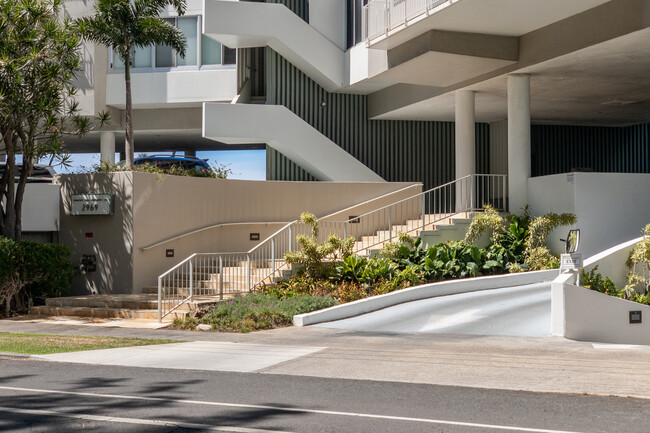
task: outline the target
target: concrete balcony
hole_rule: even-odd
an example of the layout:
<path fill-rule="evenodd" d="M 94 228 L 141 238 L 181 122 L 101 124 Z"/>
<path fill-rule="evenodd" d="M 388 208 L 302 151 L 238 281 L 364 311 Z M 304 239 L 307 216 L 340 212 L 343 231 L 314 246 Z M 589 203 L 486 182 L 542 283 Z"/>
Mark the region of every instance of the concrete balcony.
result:
<path fill-rule="evenodd" d="M 188 70 L 179 69 L 166 71 L 136 72 L 131 72 L 132 97 L 134 109 L 158 108 L 169 108 L 171 104 L 176 107 L 200 107 L 203 102 L 218 102 L 231 101 L 236 95 L 236 68 L 221 68 L 220 69 Z M 123 73 L 115 72 L 107 75 L 106 92 L 106 104 L 121 109 L 125 108 L 125 86 Z"/>
<path fill-rule="evenodd" d="M 217 0 L 205 0 L 203 33 L 231 48 L 248 48 L 269 46 L 301 70 L 328 91 L 336 91 L 346 84 L 345 73 L 346 57 L 344 51 L 284 6 L 279 4 Z"/>
<path fill-rule="evenodd" d="M 520 36 L 608 2 L 608 0 L 488 0 L 405 0 L 398 2 L 383 0 L 371 0 L 364 8 L 364 37 L 372 48 L 390 49 L 430 30 L 435 30 L 509 36 Z"/>

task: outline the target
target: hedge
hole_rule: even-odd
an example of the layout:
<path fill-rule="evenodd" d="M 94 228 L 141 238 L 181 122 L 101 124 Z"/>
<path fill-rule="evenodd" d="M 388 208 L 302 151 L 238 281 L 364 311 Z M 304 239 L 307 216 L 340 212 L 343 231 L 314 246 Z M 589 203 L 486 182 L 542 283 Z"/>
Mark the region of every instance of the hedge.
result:
<path fill-rule="evenodd" d="M 32 241 L 16 241 L 0 236 L 0 285 L 13 276 L 17 276 L 24 281 L 33 281 L 24 288 L 35 304 L 43 304 L 46 298 L 66 296 L 71 286 L 74 275 L 74 270 L 71 259 L 72 251 L 68 245 L 31 242 Z"/>

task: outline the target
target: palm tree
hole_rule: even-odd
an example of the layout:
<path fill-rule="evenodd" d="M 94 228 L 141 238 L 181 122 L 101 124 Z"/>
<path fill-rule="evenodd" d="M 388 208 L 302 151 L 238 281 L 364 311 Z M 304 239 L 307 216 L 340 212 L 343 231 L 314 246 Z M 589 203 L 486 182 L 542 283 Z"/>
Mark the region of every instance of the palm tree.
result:
<path fill-rule="evenodd" d="M 125 120 L 125 150 L 127 167 L 132 167 L 134 157 L 134 147 L 132 109 L 131 80 L 130 74 L 131 60 L 134 48 L 143 48 L 153 44 L 165 45 L 173 47 L 182 58 L 185 54 L 186 38 L 180 30 L 171 24 L 161 19 L 160 15 L 169 5 L 176 9 L 177 15 L 183 15 L 186 8 L 186 0 L 97 0 L 94 9 L 94 16 L 77 19 L 77 26 L 81 36 L 85 39 L 92 41 L 113 49 L 124 63 L 124 71 L 126 95 Z"/>

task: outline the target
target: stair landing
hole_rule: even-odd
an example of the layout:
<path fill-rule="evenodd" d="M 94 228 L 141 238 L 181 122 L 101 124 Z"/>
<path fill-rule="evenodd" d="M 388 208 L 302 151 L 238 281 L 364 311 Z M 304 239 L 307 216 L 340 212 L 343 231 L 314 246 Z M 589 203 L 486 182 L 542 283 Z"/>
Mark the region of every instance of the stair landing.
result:
<path fill-rule="evenodd" d="M 144 293 L 142 294 L 106 294 L 75 296 L 56 298 L 50 298 L 46 300 L 46 305 L 33 307 L 30 311 L 30 317 L 64 317 L 70 320 L 99 321 L 123 320 L 158 321 L 158 295 L 153 293 Z M 175 318 L 182 318 L 199 304 L 209 302 L 219 302 L 219 297 L 205 296 L 201 297 L 195 297 L 191 303 L 185 304 L 175 311 L 163 318 L 163 322 L 169 323 Z"/>

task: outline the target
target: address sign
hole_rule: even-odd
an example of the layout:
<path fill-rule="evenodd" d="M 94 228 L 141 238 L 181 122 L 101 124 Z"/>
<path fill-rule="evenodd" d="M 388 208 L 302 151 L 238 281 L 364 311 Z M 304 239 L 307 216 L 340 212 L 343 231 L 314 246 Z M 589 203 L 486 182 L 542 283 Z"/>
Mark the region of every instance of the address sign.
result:
<path fill-rule="evenodd" d="M 71 200 L 70 215 L 113 215 L 113 194 L 79 194 L 77 195 L 72 195 Z"/>

